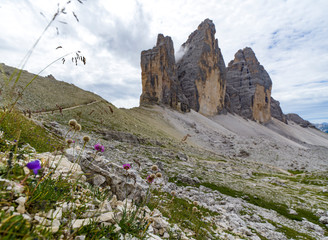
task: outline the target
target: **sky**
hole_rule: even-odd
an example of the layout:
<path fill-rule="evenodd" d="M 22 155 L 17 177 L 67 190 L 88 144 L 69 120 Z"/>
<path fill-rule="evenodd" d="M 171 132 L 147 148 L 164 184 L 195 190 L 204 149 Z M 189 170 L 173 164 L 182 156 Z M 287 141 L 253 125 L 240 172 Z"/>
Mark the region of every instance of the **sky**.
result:
<path fill-rule="evenodd" d="M 73 0 L 67 5 L 67 1 L 45 0 L 0 0 L 0 62 L 19 68 L 24 57 L 42 33 L 58 9 L 65 7 L 65 14 L 60 14 L 43 35 L 24 67 L 28 71 L 37 73 L 50 63 L 68 53 L 79 51 L 86 57 L 87 64 L 72 64 L 68 55 L 65 62 L 57 61 L 41 73 L 42 77 L 51 74 L 58 80 L 71 83 L 85 90 L 94 92 L 118 107 L 132 108 L 139 105 L 139 99 L 142 90 L 141 81 L 140 53 L 155 46 L 158 32 L 172 38 L 176 52 L 203 20 L 207 18 L 212 19 L 216 27 L 216 33 L 226 66 L 234 58 L 234 54 L 240 49 L 251 46 L 259 61 L 269 73 L 273 83 L 272 96 L 279 101 L 284 113 L 296 113 L 305 119 L 315 123 L 328 122 L 328 0 L 322 0 L 155 0 L 122 0 L 118 1 L 102 0 Z"/>

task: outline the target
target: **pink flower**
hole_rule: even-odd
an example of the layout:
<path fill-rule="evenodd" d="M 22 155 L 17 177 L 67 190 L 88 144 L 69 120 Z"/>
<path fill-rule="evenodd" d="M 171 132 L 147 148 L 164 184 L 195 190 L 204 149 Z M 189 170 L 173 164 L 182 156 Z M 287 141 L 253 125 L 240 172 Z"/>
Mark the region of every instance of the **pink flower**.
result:
<path fill-rule="evenodd" d="M 124 164 L 123 167 L 125 170 L 129 170 L 131 167 L 131 165 L 129 164 Z"/>
<path fill-rule="evenodd" d="M 155 177 L 155 175 L 153 174 L 149 175 L 147 178 L 147 182 L 150 184 L 154 181 Z"/>
<path fill-rule="evenodd" d="M 104 152 L 104 146 L 98 143 L 95 145 L 94 144 L 94 149 L 99 152 L 102 151 L 100 152 Z"/>

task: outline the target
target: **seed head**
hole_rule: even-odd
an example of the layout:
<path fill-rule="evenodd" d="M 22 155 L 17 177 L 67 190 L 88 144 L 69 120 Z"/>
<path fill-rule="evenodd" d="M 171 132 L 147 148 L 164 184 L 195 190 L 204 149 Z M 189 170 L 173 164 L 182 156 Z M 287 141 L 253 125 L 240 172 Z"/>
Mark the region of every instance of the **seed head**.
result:
<path fill-rule="evenodd" d="M 195 202 L 194 200 L 193 205 L 198 206 L 198 202 L 196 200 Z"/>
<path fill-rule="evenodd" d="M 159 172 L 157 172 L 156 175 L 157 178 L 161 178 L 162 176 L 163 175 Z"/>
<path fill-rule="evenodd" d="M 69 147 L 71 143 L 72 144 L 74 141 L 71 139 L 67 139 L 66 142 L 68 145 Z"/>
<path fill-rule="evenodd" d="M 88 136 L 84 136 L 83 139 L 84 143 L 88 143 L 90 141 L 90 137 Z"/>
<path fill-rule="evenodd" d="M 197 207 L 195 205 L 192 209 L 192 213 L 193 211 L 194 213 L 198 211 Z"/>
<path fill-rule="evenodd" d="M 153 165 L 151 168 L 151 170 L 155 172 L 158 171 L 158 166 L 157 165 Z"/>
<path fill-rule="evenodd" d="M 74 129 L 77 124 L 78 124 L 76 120 L 75 119 L 71 119 L 70 121 L 69 119 L 69 126 L 73 128 Z"/>
<path fill-rule="evenodd" d="M 176 195 L 176 192 L 175 191 L 171 191 L 171 195 L 174 196 Z"/>
<path fill-rule="evenodd" d="M 76 124 L 74 128 L 75 131 L 80 131 L 82 128 L 80 124 Z"/>

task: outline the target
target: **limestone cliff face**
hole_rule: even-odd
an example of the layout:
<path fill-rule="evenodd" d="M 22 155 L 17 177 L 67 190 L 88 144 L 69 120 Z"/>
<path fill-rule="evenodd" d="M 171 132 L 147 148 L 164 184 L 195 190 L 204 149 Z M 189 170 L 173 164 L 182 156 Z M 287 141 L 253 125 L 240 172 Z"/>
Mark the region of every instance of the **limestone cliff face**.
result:
<path fill-rule="evenodd" d="M 189 111 L 188 102 L 182 93 L 177 78 L 177 68 L 175 63 L 175 59 L 173 43 L 170 37 L 165 37 L 161 34 L 158 34 L 157 43 L 154 48 L 146 51 L 142 51 L 141 56 L 142 82 L 142 93 L 140 99 L 140 104 L 151 103 L 165 104 L 171 106 L 172 108 L 184 111 Z"/>
<path fill-rule="evenodd" d="M 184 53 L 183 57 L 177 62 L 178 70 L 178 77 L 183 93 L 188 100 L 190 108 L 205 115 L 214 115 L 224 108 L 224 100 L 226 88 L 226 70 L 224 61 L 219 47 L 218 46 L 218 41 L 215 37 L 215 27 L 212 21 L 207 19 L 198 26 L 198 29 L 193 32 L 182 46 Z"/>
<path fill-rule="evenodd" d="M 244 117 L 250 119 L 263 123 L 270 121 L 272 117 L 276 118 L 283 122 L 287 123 L 286 117 L 282 112 L 279 102 L 275 100 L 271 97 L 272 82 L 269 75 L 257 59 L 252 49 L 247 47 L 237 52 L 234 59 L 226 69 L 221 51 L 218 45 L 218 41 L 215 37 L 215 26 L 211 20 L 205 19 L 189 37 L 187 41 L 182 45 L 180 52 L 183 52 L 183 56 L 176 62 L 174 52 L 173 42 L 170 37 L 165 37 L 161 34 L 158 35 L 157 43 L 154 48 L 141 53 L 142 82 L 142 94 L 140 98 L 140 104 L 152 103 L 168 105 L 175 109 L 183 111 L 188 111 L 192 109 L 204 115 L 211 116 L 226 111 L 232 112 Z"/>
<path fill-rule="evenodd" d="M 280 105 L 279 101 L 278 101 L 271 97 L 271 116 L 287 124 L 287 122 L 286 115 L 284 115 L 280 106 Z"/>
<path fill-rule="evenodd" d="M 255 120 L 262 123 L 268 122 L 271 118 L 271 94 L 272 82 L 268 74 L 263 67 L 258 61 L 252 49 L 250 48 L 246 48 L 238 51 L 235 55 L 235 59 L 228 64 L 227 71 L 227 85 L 226 108 L 231 112 L 236 113 L 244 117 Z"/>

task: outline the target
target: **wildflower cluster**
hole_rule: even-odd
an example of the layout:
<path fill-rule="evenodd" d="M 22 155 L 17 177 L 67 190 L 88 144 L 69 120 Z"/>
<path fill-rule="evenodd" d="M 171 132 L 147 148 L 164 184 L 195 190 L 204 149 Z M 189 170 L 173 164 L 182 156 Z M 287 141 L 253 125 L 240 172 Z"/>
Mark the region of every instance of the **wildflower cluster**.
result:
<path fill-rule="evenodd" d="M 162 176 L 161 172 L 158 172 L 159 169 L 157 165 L 153 165 L 151 168 L 152 173 L 149 175 L 148 175 L 147 179 L 147 183 L 152 184 L 156 177 L 157 178 L 161 178 Z"/>
<path fill-rule="evenodd" d="M 94 145 L 94 149 L 98 152 L 104 152 L 104 146 L 99 143 L 98 143 Z"/>

